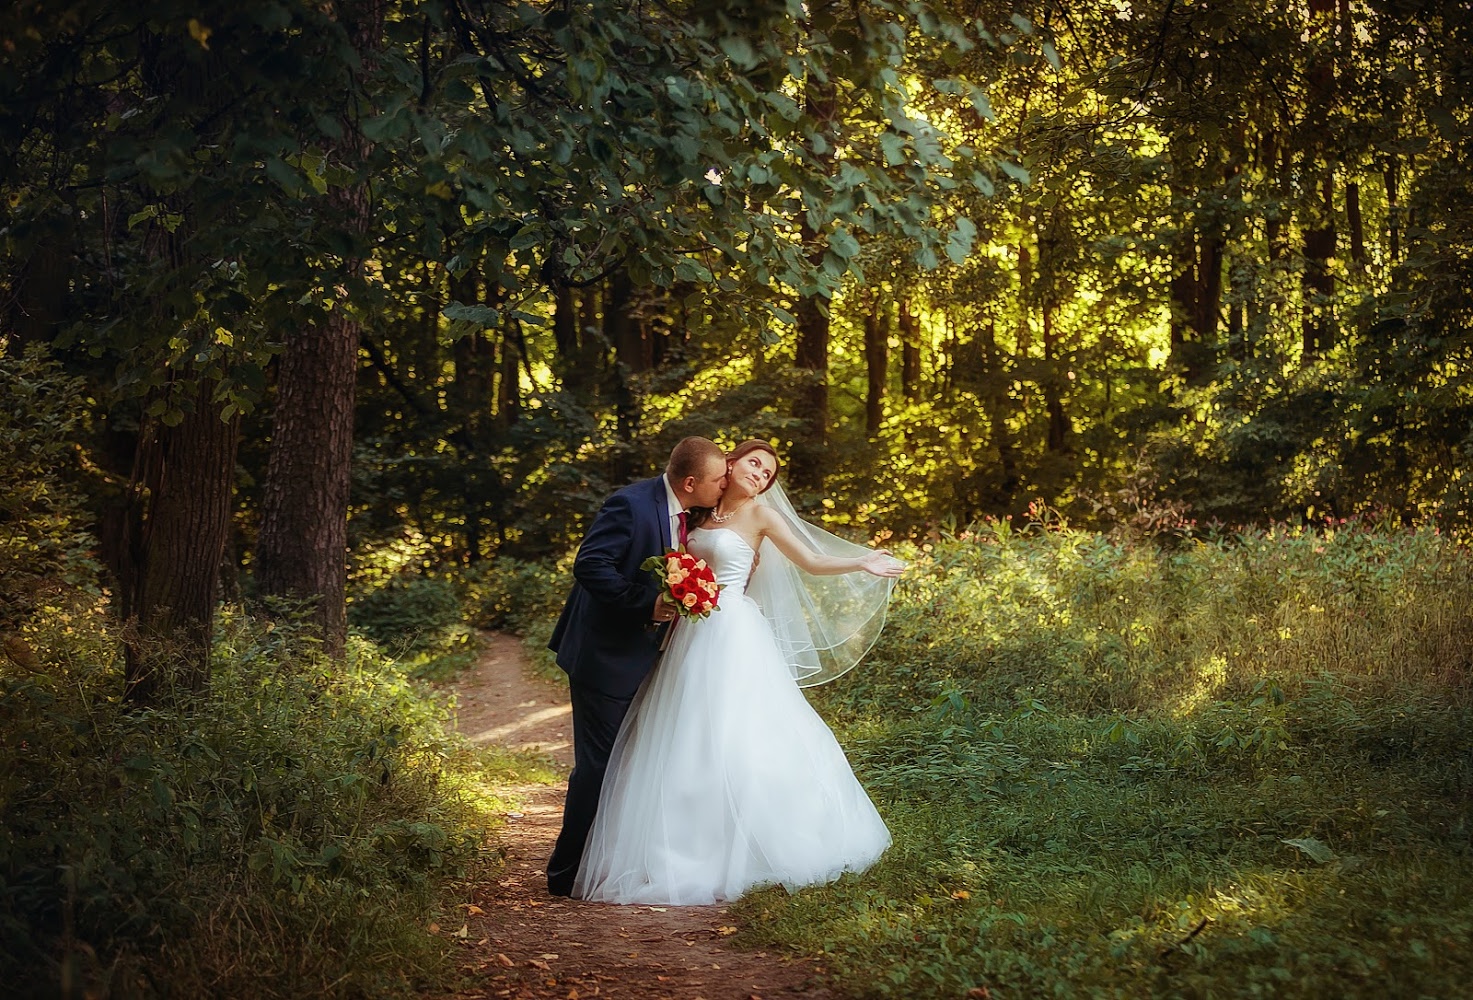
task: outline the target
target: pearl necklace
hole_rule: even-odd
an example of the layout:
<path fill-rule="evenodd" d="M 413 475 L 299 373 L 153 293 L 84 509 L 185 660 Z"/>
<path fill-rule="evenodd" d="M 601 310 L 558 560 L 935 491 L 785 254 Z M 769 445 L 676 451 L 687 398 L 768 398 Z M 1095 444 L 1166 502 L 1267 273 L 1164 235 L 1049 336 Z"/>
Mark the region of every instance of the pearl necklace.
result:
<path fill-rule="evenodd" d="M 719 513 L 713 508 L 710 514 L 710 519 L 717 524 L 722 524 L 734 517 L 737 512 L 747 505 L 751 501 L 748 500 L 735 509 L 723 514 Z"/>

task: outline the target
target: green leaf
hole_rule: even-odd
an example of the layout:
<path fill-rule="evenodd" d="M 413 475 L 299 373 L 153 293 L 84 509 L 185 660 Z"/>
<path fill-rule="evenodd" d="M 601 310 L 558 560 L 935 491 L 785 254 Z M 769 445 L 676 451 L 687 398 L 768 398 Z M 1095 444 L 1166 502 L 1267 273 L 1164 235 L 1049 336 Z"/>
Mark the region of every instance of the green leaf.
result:
<path fill-rule="evenodd" d="M 999 159 L 995 161 L 1001 170 L 1019 183 L 1026 186 L 1032 182 L 1028 169 L 1004 159 Z"/>
<path fill-rule="evenodd" d="M 490 306 L 479 304 L 464 304 L 457 302 L 451 302 L 442 309 L 442 315 L 449 320 L 465 322 L 485 327 L 495 326 L 500 321 L 500 313 L 498 309 Z"/>
<path fill-rule="evenodd" d="M 767 309 L 778 319 L 785 324 L 791 326 L 796 326 L 796 317 L 788 311 L 770 302 L 764 302 L 762 304 Z"/>
<path fill-rule="evenodd" d="M 756 65 L 758 61 L 757 55 L 748 40 L 740 36 L 727 36 L 720 39 L 719 46 L 731 61 L 744 70 L 750 69 Z"/>
<path fill-rule="evenodd" d="M 142 223 L 156 217 L 158 213 L 158 207 L 155 205 L 150 205 L 139 211 L 130 215 L 127 221 L 127 227 L 130 231 Z"/>
<path fill-rule="evenodd" d="M 955 264 L 959 265 L 963 264 L 971 252 L 977 232 L 976 226 L 967 217 L 958 217 L 956 221 L 956 228 L 949 233 L 946 249 L 947 256 Z"/>
<path fill-rule="evenodd" d="M 1294 847 L 1307 855 L 1317 863 L 1322 864 L 1335 860 L 1336 855 L 1327 845 L 1315 838 L 1299 838 L 1297 839 L 1283 839 L 1282 843 Z"/>
<path fill-rule="evenodd" d="M 880 142 L 885 161 L 887 166 L 898 166 L 904 164 L 907 160 L 904 137 L 892 132 L 881 133 Z"/>
<path fill-rule="evenodd" d="M 985 89 L 973 87 L 970 94 L 970 101 L 977 112 L 984 118 L 990 121 L 996 121 L 996 115 Z"/>
<path fill-rule="evenodd" d="M 830 235 L 828 239 L 828 247 L 836 255 L 846 261 L 858 254 L 860 249 L 859 243 L 844 226 L 837 226 Z"/>

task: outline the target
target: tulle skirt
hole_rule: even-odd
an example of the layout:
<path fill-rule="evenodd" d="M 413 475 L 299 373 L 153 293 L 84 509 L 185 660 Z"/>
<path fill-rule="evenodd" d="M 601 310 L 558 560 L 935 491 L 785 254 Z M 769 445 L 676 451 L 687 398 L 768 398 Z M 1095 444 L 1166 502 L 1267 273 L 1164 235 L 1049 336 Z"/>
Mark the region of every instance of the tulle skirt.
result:
<path fill-rule="evenodd" d="M 873 863 L 892 842 L 887 828 L 853 773 L 835 738 L 796 686 L 757 604 L 738 596 L 706 620 L 679 622 L 667 653 L 640 690 L 618 736 L 574 889 L 575 897 L 617 903 L 699 905 L 734 899 L 753 887 L 780 883 L 790 889 L 832 881 L 845 871 L 861 871 Z"/>

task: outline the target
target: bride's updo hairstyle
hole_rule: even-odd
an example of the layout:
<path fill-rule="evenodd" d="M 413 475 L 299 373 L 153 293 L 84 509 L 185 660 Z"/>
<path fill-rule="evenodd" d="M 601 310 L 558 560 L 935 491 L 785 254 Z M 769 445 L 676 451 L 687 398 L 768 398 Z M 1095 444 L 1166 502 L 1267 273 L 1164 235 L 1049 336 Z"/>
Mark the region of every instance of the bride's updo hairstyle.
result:
<path fill-rule="evenodd" d="M 773 475 L 761 492 L 765 492 L 775 484 L 782 467 L 780 459 L 774 447 L 767 441 L 760 439 L 748 439 L 737 446 L 724 457 L 729 468 L 752 451 L 765 451 L 772 459 L 774 466 Z M 708 521 L 714 508 L 704 507 L 692 507 L 689 513 L 688 526 L 692 529 L 699 527 Z"/>

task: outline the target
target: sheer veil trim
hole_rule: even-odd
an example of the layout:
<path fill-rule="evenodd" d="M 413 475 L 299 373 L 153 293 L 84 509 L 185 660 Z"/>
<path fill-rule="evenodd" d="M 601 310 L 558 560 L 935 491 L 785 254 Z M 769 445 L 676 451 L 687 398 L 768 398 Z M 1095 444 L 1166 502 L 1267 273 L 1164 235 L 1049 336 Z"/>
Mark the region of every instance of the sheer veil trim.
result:
<path fill-rule="evenodd" d="M 870 650 L 883 627 L 894 579 L 877 577 L 864 572 L 812 577 L 799 569 L 767 538 L 760 544 L 760 560 L 747 589 L 772 626 L 779 647 L 800 687 L 816 686 L 835 679 L 854 667 Z M 797 538 L 817 553 L 848 559 L 870 554 L 872 549 L 845 540 L 800 518 L 779 482 L 756 498 L 783 518 Z"/>

